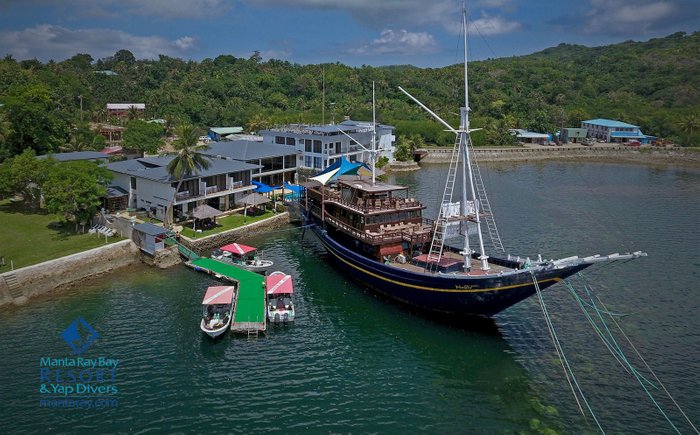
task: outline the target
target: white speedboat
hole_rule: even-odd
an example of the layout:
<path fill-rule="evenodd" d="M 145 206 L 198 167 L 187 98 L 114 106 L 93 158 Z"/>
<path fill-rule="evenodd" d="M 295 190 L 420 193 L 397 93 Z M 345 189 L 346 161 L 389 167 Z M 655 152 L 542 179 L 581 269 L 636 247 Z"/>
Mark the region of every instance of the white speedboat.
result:
<path fill-rule="evenodd" d="M 208 288 L 202 303 L 203 309 L 203 313 L 200 325 L 200 329 L 212 338 L 216 338 L 225 332 L 231 324 L 236 286 L 214 286 Z"/>
<path fill-rule="evenodd" d="M 292 299 L 293 289 L 292 277 L 276 270 L 265 278 L 266 291 L 268 300 L 267 305 L 267 317 L 269 322 L 278 324 L 281 323 L 293 322 L 295 318 L 295 312 Z"/>
<path fill-rule="evenodd" d="M 231 243 L 213 251 L 211 258 L 237 266 L 258 273 L 264 273 L 275 264 L 273 261 L 260 258 L 255 247 L 253 247 L 237 243 Z"/>

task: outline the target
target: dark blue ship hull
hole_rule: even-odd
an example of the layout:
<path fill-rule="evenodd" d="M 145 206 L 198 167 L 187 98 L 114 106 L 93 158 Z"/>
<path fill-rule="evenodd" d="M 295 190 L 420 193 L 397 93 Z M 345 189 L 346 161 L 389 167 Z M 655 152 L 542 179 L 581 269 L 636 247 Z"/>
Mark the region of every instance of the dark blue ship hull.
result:
<path fill-rule="evenodd" d="M 350 249 L 337 242 L 318 226 L 314 226 L 313 230 L 335 262 L 352 277 L 371 290 L 387 298 L 416 308 L 423 311 L 457 315 L 485 316 L 490 317 L 536 293 L 533 277 L 531 270 L 517 270 L 499 275 L 471 276 L 452 274 L 438 274 L 413 272 L 376 261 Z M 535 274 L 540 289 L 544 289 L 589 266 L 589 264 L 580 264 L 559 269 L 537 270 Z"/>

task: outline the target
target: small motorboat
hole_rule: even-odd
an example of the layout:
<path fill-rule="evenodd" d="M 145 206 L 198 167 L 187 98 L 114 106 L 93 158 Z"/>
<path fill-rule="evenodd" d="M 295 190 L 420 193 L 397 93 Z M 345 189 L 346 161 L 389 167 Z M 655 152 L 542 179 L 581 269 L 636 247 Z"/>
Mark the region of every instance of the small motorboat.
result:
<path fill-rule="evenodd" d="M 267 308 L 267 317 L 269 322 L 274 324 L 293 322 L 295 318 L 295 312 L 292 300 L 293 288 L 292 277 L 279 271 L 276 271 L 265 277 L 266 291 L 268 299 Z"/>
<path fill-rule="evenodd" d="M 270 260 L 266 260 L 259 257 L 257 253 L 257 248 L 237 243 L 231 243 L 213 251 L 210 258 L 221 261 L 255 272 L 264 274 L 267 270 L 273 266 L 274 262 Z"/>
<path fill-rule="evenodd" d="M 200 326 L 201 330 L 211 337 L 216 338 L 225 332 L 230 325 L 232 316 L 236 286 L 213 286 L 208 288 L 202 303 L 203 309 L 203 313 Z"/>

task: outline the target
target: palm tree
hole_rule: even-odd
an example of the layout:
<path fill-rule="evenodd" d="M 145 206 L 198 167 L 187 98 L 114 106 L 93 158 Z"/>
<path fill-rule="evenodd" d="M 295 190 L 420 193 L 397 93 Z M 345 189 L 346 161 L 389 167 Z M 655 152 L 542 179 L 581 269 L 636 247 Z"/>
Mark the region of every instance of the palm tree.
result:
<path fill-rule="evenodd" d="M 687 145 L 690 145 L 691 137 L 698 130 L 700 130 L 700 115 L 696 114 L 688 114 L 680 119 L 677 124 L 679 128 L 682 132 L 687 134 Z"/>
<path fill-rule="evenodd" d="M 204 144 L 198 145 L 198 131 L 194 126 L 187 124 L 182 124 L 176 130 L 177 138 L 173 143 L 176 152 L 175 157 L 167 164 L 167 170 L 172 179 L 178 180 L 178 184 L 174 191 L 172 200 L 168 203 L 168 208 L 165 215 L 165 223 L 172 223 L 172 210 L 176 199 L 176 195 L 182 184 L 184 178 L 195 174 L 200 170 L 209 168 L 211 164 L 211 158 L 200 153 L 206 150 L 210 147 Z"/>

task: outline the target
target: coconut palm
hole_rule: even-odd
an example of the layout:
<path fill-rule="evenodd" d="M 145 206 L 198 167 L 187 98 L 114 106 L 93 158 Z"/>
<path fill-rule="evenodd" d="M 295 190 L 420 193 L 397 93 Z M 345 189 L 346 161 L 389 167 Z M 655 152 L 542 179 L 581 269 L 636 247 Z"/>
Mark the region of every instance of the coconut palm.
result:
<path fill-rule="evenodd" d="M 177 127 L 176 131 L 177 137 L 173 143 L 175 150 L 175 156 L 167 166 L 167 170 L 172 179 L 179 181 L 174 191 L 172 199 L 168 205 L 165 216 L 166 221 L 172 220 L 172 210 L 176 199 L 176 195 L 180 188 L 184 179 L 196 174 L 198 171 L 209 168 L 211 164 L 211 158 L 201 153 L 210 147 L 204 144 L 198 144 L 198 130 L 193 126 L 188 124 L 184 124 Z"/>
<path fill-rule="evenodd" d="M 678 124 L 677 124 L 679 128 L 682 132 L 687 134 L 687 144 L 690 145 L 691 138 L 695 132 L 700 131 L 700 115 L 696 114 L 689 114 L 679 119 Z"/>

